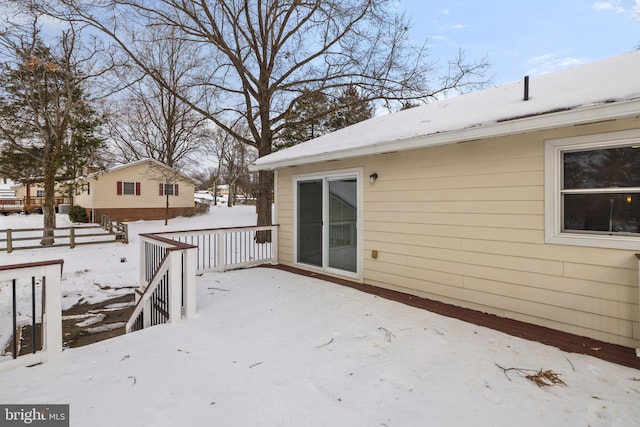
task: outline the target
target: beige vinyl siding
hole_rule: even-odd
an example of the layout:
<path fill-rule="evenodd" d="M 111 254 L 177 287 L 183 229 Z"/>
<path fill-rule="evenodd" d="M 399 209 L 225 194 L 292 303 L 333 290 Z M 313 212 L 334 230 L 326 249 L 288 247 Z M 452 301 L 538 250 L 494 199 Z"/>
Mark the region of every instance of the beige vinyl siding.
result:
<path fill-rule="evenodd" d="M 92 203 L 93 201 L 92 196 L 94 191 L 96 187 L 96 179 L 90 179 L 88 180 L 83 180 L 78 182 L 77 185 L 80 189 L 83 184 L 89 184 L 89 193 L 87 193 L 86 188 L 84 191 L 78 190 L 81 194 L 75 194 L 73 199 L 74 205 L 81 206 L 88 209 L 92 208 Z"/>
<path fill-rule="evenodd" d="M 30 197 L 38 197 L 37 194 L 38 190 L 44 191 L 44 185 L 40 183 L 34 184 L 29 184 L 29 189 Z M 16 193 L 16 198 L 22 198 L 27 197 L 27 185 L 21 185 L 14 189 Z M 59 190 L 55 192 L 56 197 L 60 196 Z"/>
<path fill-rule="evenodd" d="M 165 206 L 166 196 L 159 196 L 159 183 L 163 181 L 163 174 L 159 170 L 159 166 L 155 165 L 150 170 L 145 163 L 110 171 L 97 177 L 92 183 L 93 207 L 97 209 L 104 208 L 161 208 Z M 181 178 L 175 182 L 179 187 L 179 196 L 169 196 L 170 207 L 194 207 L 194 184 Z M 140 182 L 140 195 L 117 195 L 117 181 L 126 182 Z"/>
<path fill-rule="evenodd" d="M 363 282 L 441 301 L 631 347 L 639 345 L 638 308 L 638 262 L 635 251 L 546 244 L 544 238 L 544 141 L 553 138 L 601 133 L 640 127 L 640 120 L 620 122 L 609 122 L 512 137 L 498 138 L 283 169 L 278 171 L 278 190 L 279 254 L 281 263 L 294 265 L 294 234 L 293 176 L 358 167 L 363 167 L 363 267 Z M 379 175 L 375 184 L 368 183 L 368 175 L 375 172 Z M 377 260 L 371 257 L 371 250 L 379 251 Z"/>

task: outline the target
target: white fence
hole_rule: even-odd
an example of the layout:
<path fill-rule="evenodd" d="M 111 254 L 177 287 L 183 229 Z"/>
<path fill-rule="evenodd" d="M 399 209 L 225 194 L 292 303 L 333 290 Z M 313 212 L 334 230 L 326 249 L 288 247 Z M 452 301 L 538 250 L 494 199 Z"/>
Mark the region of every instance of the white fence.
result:
<path fill-rule="evenodd" d="M 0 266 L 0 317 L 3 328 L 0 332 L 0 372 L 20 366 L 29 366 L 51 360 L 62 352 L 62 320 L 61 297 L 61 280 L 63 260 L 55 260 L 34 263 Z M 31 327 L 30 353 L 21 355 L 20 348 L 23 344 L 19 336 L 20 331 L 27 326 Z"/>

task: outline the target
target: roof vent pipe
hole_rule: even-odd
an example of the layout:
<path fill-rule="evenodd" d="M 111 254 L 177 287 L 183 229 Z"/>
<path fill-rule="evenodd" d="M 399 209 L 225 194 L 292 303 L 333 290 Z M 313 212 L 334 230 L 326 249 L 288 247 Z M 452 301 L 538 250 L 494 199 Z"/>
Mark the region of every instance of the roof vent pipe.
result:
<path fill-rule="evenodd" d="M 527 101 L 529 100 L 529 76 L 525 76 L 524 79 L 524 100 Z"/>

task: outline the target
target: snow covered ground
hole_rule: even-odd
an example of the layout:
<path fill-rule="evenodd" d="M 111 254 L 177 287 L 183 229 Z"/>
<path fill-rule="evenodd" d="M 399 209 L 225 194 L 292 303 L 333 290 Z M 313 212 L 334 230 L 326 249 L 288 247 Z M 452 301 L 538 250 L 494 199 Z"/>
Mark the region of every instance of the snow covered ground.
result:
<path fill-rule="evenodd" d="M 0 403 L 69 403 L 72 426 L 464 426 L 637 426 L 640 419 L 640 371 L 528 341 L 407 306 L 341 286 L 272 269 L 260 268 L 223 273 L 209 273 L 197 278 L 197 314 L 194 320 L 164 325 L 79 348 L 65 350 L 59 358 L 43 365 L 0 373 Z M 42 250 L 0 255 L 2 264 L 64 257 L 65 305 L 83 298 L 95 300 L 130 290 L 137 280 L 137 233 L 167 229 L 159 222 L 130 222 L 130 245 L 111 244 L 50 251 Z M 172 220 L 167 228 L 178 229 L 255 224 L 253 207 L 214 208 L 205 216 Z M 566 384 L 540 387 L 525 377 L 541 370 L 554 372 Z M 0 217 L 0 229 L 8 220 L 23 221 L 23 217 Z"/>

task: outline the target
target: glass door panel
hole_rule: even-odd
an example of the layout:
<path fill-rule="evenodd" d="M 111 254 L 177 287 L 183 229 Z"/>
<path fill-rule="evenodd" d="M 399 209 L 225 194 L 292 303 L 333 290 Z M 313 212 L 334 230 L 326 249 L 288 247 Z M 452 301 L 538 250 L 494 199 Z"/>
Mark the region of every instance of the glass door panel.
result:
<path fill-rule="evenodd" d="M 323 267 L 322 258 L 323 249 L 322 242 L 323 188 L 323 180 L 314 180 L 312 181 L 299 181 L 297 190 L 298 194 L 297 219 L 298 228 L 297 233 L 297 262 Z"/>
<path fill-rule="evenodd" d="M 329 221 L 328 236 L 328 267 L 356 273 L 357 271 L 357 182 L 355 177 L 346 179 L 328 180 L 328 217 Z"/>

